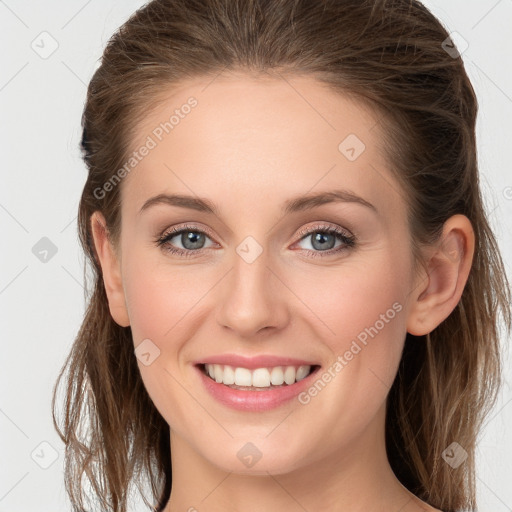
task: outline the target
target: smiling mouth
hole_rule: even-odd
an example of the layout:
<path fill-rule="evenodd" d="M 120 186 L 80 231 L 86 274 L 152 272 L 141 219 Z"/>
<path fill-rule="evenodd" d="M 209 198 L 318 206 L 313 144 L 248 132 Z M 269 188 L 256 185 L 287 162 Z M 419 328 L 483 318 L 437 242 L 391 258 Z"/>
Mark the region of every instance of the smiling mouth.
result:
<path fill-rule="evenodd" d="M 246 368 L 219 364 L 200 364 L 199 366 L 204 374 L 212 380 L 220 384 L 222 384 L 232 389 L 250 391 L 267 391 L 272 389 L 290 386 L 302 380 L 321 368 L 317 365 L 286 366 L 264 367 L 251 370 Z"/>

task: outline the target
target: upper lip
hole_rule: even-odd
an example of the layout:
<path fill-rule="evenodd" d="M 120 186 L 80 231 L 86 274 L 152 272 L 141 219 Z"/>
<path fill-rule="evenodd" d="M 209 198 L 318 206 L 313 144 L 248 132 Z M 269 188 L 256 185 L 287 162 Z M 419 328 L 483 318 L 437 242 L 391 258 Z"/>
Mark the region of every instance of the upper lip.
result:
<path fill-rule="evenodd" d="M 227 354 L 219 354 L 204 358 L 195 362 L 196 365 L 207 364 L 221 364 L 250 369 L 265 368 L 280 366 L 301 366 L 305 365 L 314 366 L 318 363 L 290 357 L 285 357 L 273 355 L 265 354 L 250 357 L 233 354 Z"/>

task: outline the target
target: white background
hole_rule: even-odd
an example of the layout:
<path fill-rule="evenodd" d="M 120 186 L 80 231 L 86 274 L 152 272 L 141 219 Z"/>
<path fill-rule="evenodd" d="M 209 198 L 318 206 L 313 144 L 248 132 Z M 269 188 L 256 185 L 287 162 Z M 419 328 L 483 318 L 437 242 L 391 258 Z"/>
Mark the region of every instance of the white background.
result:
<path fill-rule="evenodd" d="M 0 288 L 1 335 L 0 376 L 0 512 L 55 511 L 71 510 L 63 485 L 63 446 L 53 427 L 50 411 L 51 392 L 58 372 L 80 326 L 84 310 L 83 259 L 77 236 L 76 219 L 79 198 L 87 174 L 78 149 L 81 134 L 80 121 L 87 86 L 109 37 L 143 2 L 132 0 L 51 0 L 44 2 L 0 1 L 0 32 L 3 43 L 0 71 L 1 157 L 0 218 L 2 233 Z M 431 0 L 424 2 L 450 31 L 457 31 L 470 44 L 462 57 L 479 98 L 480 108 L 478 128 L 481 181 L 491 216 L 508 269 L 512 260 L 512 188 L 512 159 L 510 149 L 512 141 L 512 0 Z M 486 425 L 478 448 L 478 486 L 480 510 L 487 512 L 512 511 L 512 404 L 512 367 L 507 349 L 506 380 L 498 404 Z M 45 60 L 30 47 L 44 30 L 58 42 L 58 49 Z M 49 237 L 58 252 L 44 264 L 33 254 L 32 248 L 43 237 Z M 58 459 L 45 470 L 38 464 L 50 464 L 53 452 Z"/>

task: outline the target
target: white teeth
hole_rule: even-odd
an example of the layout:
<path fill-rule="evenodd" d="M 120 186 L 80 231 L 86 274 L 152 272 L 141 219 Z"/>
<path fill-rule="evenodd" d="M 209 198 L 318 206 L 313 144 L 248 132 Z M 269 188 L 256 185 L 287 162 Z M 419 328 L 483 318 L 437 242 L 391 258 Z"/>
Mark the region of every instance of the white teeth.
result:
<path fill-rule="evenodd" d="M 266 368 L 260 368 L 253 371 L 252 378 L 252 386 L 257 387 L 270 387 L 270 371 Z"/>
<path fill-rule="evenodd" d="M 251 386 L 252 384 L 252 376 L 251 371 L 245 368 L 236 367 L 234 374 L 235 380 L 235 384 L 239 386 Z"/>
<path fill-rule="evenodd" d="M 214 367 L 214 375 L 215 381 L 219 383 L 223 382 L 223 370 L 221 366 L 217 364 L 215 364 Z"/>
<path fill-rule="evenodd" d="M 302 365 L 304 366 L 299 366 L 296 372 L 296 380 L 299 381 L 306 377 L 309 373 L 310 371 L 310 366 Z"/>
<path fill-rule="evenodd" d="M 288 366 L 284 367 L 280 366 L 269 368 L 259 368 L 252 371 L 242 367 L 233 367 L 228 365 L 210 364 L 205 364 L 206 373 L 214 380 L 218 383 L 222 383 L 226 385 L 247 386 L 251 386 L 261 388 L 270 387 L 271 385 L 278 386 L 285 384 L 290 385 L 303 379 L 308 376 L 311 370 L 311 365 L 293 366 Z"/>
<path fill-rule="evenodd" d="M 284 372 L 284 379 L 285 383 L 289 385 L 294 383 L 295 381 L 295 374 L 296 372 L 294 367 L 292 366 L 287 366 Z"/>
<path fill-rule="evenodd" d="M 274 367 L 271 372 L 270 377 L 270 378 L 272 385 L 282 385 L 284 382 L 284 376 L 283 372 L 282 367 L 278 366 L 280 367 Z"/>
<path fill-rule="evenodd" d="M 224 367 L 223 380 L 222 378 L 223 383 L 227 385 L 231 385 L 235 383 L 235 376 L 234 369 L 230 366 L 226 365 Z"/>

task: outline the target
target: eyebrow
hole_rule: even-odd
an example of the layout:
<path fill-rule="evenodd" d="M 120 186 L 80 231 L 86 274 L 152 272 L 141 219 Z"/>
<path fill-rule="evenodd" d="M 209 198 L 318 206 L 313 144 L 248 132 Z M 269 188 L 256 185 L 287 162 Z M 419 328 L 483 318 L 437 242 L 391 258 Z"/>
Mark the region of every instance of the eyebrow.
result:
<path fill-rule="evenodd" d="M 284 204 L 282 209 L 284 214 L 288 214 L 300 211 L 311 209 L 329 203 L 344 202 L 360 204 L 378 213 L 375 206 L 359 196 L 348 190 L 334 190 L 332 191 L 323 192 L 301 196 L 287 200 Z M 202 198 L 185 195 L 173 194 L 160 194 L 147 200 L 140 209 L 139 214 L 151 207 L 159 204 L 163 204 L 185 208 L 212 214 L 219 216 L 219 211 L 216 205 L 206 198 Z"/>

